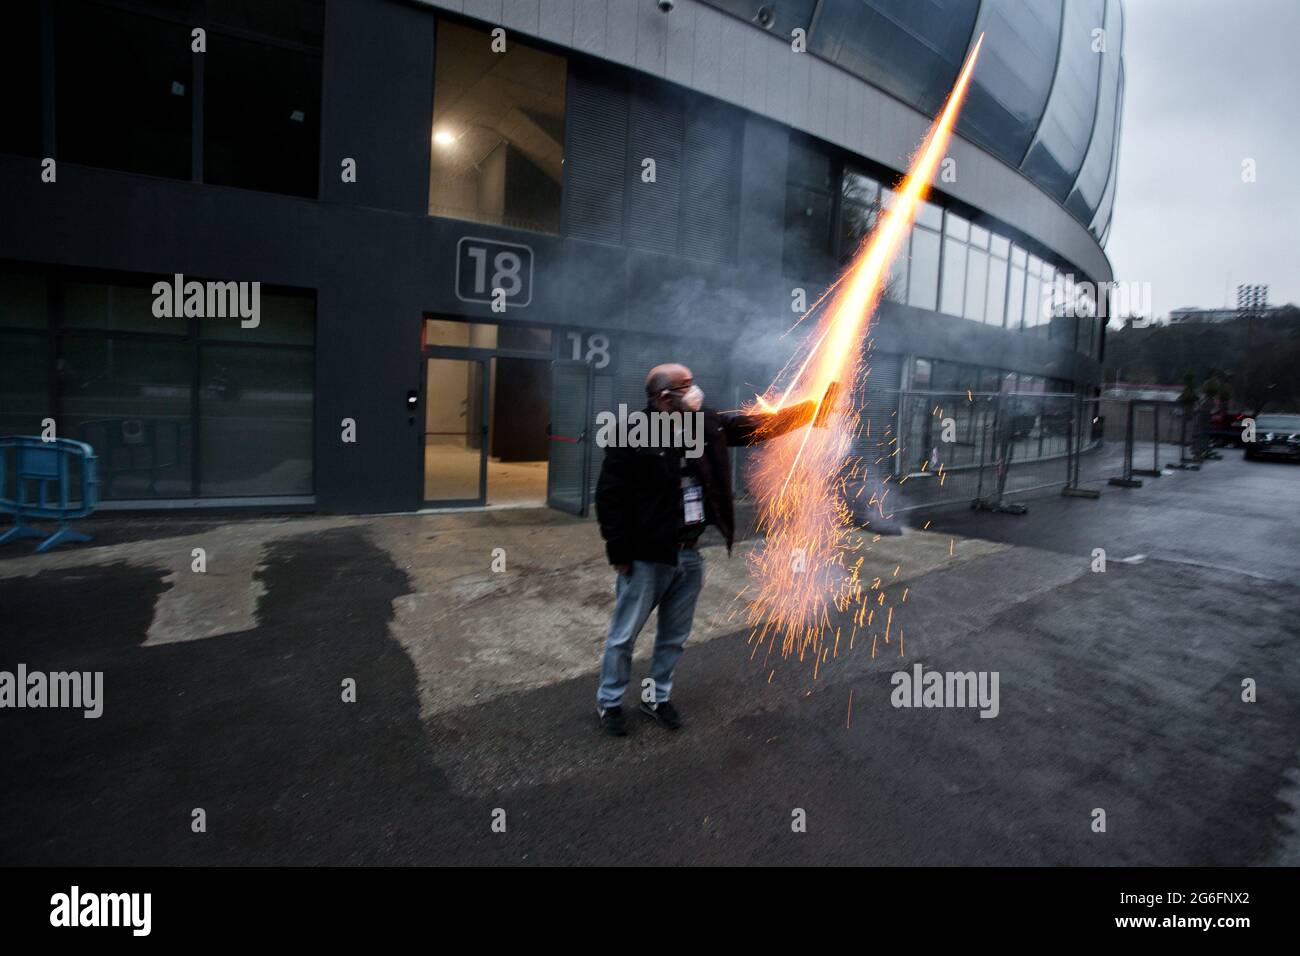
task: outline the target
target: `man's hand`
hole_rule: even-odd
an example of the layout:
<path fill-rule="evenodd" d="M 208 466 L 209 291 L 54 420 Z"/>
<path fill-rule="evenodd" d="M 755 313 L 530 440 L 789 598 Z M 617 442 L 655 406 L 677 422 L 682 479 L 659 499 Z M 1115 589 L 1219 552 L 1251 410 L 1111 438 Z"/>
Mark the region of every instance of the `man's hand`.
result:
<path fill-rule="evenodd" d="M 613 566 L 617 573 L 621 575 L 627 575 L 631 573 L 631 564 L 615 564 Z"/>

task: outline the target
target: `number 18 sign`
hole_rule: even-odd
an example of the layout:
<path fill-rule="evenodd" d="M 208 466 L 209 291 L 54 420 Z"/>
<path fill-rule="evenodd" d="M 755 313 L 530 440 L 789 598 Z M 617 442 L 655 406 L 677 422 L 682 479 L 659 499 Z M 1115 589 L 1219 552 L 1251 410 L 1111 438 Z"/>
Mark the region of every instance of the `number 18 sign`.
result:
<path fill-rule="evenodd" d="M 533 263 L 533 251 L 529 246 L 466 236 L 458 241 L 456 295 L 462 301 L 489 304 L 496 310 L 512 307 L 522 307 L 530 304 Z"/>

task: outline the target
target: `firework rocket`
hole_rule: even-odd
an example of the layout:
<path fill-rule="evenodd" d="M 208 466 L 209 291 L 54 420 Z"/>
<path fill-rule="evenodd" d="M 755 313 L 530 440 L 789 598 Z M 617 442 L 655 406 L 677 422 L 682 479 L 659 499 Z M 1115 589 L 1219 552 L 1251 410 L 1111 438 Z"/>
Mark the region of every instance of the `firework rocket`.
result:
<path fill-rule="evenodd" d="M 828 653 L 832 614 L 854 609 L 846 638 L 850 647 L 858 631 L 871 627 L 878 616 L 892 622 L 892 608 L 887 614 L 878 580 L 871 586 L 857 575 L 864 559 L 854 552 L 853 517 L 846 499 L 846 480 L 864 475 L 868 463 L 849 459 L 862 420 L 845 383 L 861 385 L 868 373 L 862 358 L 872 315 L 878 304 L 892 262 L 909 233 L 917 211 L 944 156 L 982 44 L 982 33 L 971 49 L 945 105 L 923 141 L 891 205 L 843 273 L 804 318 L 820 310 L 820 317 L 793 358 L 764 395 L 756 397 L 755 408 L 767 412 L 809 397 L 817 402 L 814 425 L 768 442 L 758 450 L 752 479 L 759 496 L 759 525 L 767 544 L 751 558 L 749 621 L 755 653 L 761 648 L 821 664 Z M 834 649 L 837 653 L 842 629 L 836 628 Z M 883 499 L 870 502 L 883 513 Z"/>

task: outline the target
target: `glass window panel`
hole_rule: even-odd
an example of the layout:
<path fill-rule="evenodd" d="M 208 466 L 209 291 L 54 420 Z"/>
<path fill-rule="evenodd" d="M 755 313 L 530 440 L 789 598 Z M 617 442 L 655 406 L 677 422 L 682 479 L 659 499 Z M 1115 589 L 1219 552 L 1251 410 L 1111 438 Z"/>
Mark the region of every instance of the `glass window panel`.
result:
<path fill-rule="evenodd" d="M 453 359 L 431 358 L 426 361 L 424 500 L 462 500 L 479 498 L 482 490 L 481 473 L 484 433 L 482 429 L 484 409 L 482 405 L 483 362 Z"/>
<path fill-rule="evenodd" d="M 313 354 L 305 350 L 206 345 L 201 348 L 200 375 L 201 494 L 205 496 L 302 495 L 312 493 L 312 459 Z"/>
<path fill-rule="evenodd" d="M 1010 244 L 1006 238 L 996 234 L 991 235 L 991 250 L 994 255 L 1006 259 L 1008 256 Z"/>
<path fill-rule="evenodd" d="M 1008 288 L 1007 317 L 1006 328 L 1017 330 L 1021 328 L 1023 319 L 1024 291 L 1026 275 L 1024 269 L 1013 265 L 1010 270 L 1010 280 Z"/>
<path fill-rule="evenodd" d="M 988 249 L 990 235 L 987 229 L 976 226 L 972 224 L 970 228 L 970 244 L 981 249 Z"/>
<path fill-rule="evenodd" d="M 240 314 L 224 317 L 204 318 L 200 320 L 200 333 L 202 337 L 253 343 L 269 343 L 303 345 L 312 345 L 314 341 L 315 302 L 308 296 L 263 292 L 259 294 L 258 323 L 255 327 L 243 328 Z M 226 312 L 235 311 L 227 307 Z"/>
<path fill-rule="evenodd" d="M 857 251 L 863 239 L 874 226 L 880 209 L 878 183 L 861 174 L 851 170 L 845 170 L 841 188 L 840 232 L 838 254 L 841 263 L 847 262 Z"/>
<path fill-rule="evenodd" d="M 1025 268 L 1027 259 L 1027 254 L 1025 250 L 1017 246 L 1012 246 L 1011 260 L 1012 264 L 1021 268 Z"/>
<path fill-rule="evenodd" d="M 985 323 L 999 327 L 1003 325 L 1006 299 L 1006 287 L 1008 271 L 1007 260 L 992 257 L 989 264 L 988 297 L 988 304 L 985 316 Z"/>
<path fill-rule="evenodd" d="M 183 179 L 191 176 L 191 40 L 189 26 L 76 0 L 62 0 L 56 6 L 56 112 L 59 161 Z"/>
<path fill-rule="evenodd" d="M 968 255 L 964 309 L 963 314 L 965 318 L 980 321 L 984 320 L 987 294 L 988 254 L 982 250 L 971 249 Z"/>
<path fill-rule="evenodd" d="M 899 251 L 891 263 L 883 297 L 894 302 L 904 303 L 907 299 L 909 263 L 909 250 L 907 241 L 904 241 Z"/>
<path fill-rule="evenodd" d="M 982 392 L 999 392 L 1003 374 L 1000 370 L 991 368 L 982 368 L 980 371 L 979 388 L 978 390 Z"/>
<path fill-rule="evenodd" d="M 1027 270 L 1030 275 L 1035 276 L 1040 276 L 1042 269 L 1042 260 L 1035 256 L 1031 255 L 1028 258 L 1028 265 Z"/>
<path fill-rule="evenodd" d="M 1042 288 L 1040 279 L 1031 275 L 1026 279 L 1024 311 L 1024 327 L 1028 329 L 1040 326 L 1044 321 L 1044 312 L 1041 292 Z"/>
<path fill-rule="evenodd" d="M 153 312 L 155 297 L 150 287 L 74 281 L 68 281 L 62 285 L 63 304 L 62 325 L 69 328 L 146 332 L 186 335 L 189 329 L 189 319 L 182 316 L 178 318 L 156 317 Z"/>
<path fill-rule="evenodd" d="M 45 335 L 0 332 L 0 435 L 40 435 L 42 419 L 52 416 L 48 389 L 49 341 Z"/>
<path fill-rule="evenodd" d="M 965 285 L 965 271 L 967 248 L 964 244 L 952 239 L 945 239 L 944 244 L 942 271 L 942 291 L 939 311 L 956 316 L 962 315 L 963 297 Z"/>
<path fill-rule="evenodd" d="M 973 36 L 985 33 L 979 64 L 957 123 L 957 130 L 1013 165 L 1018 165 L 1028 149 L 1048 97 L 1057 60 L 1062 0 L 984 0 Z"/>
<path fill-rule="evenodd" d="M 830 191 L 832 187 L 833 173 L 833 165 L 830 155 L 814 141 L 798 133 L 790 135 L 787 171 L 787 183 L 801 185 L 815 190 Z"/>
<path fill-rule="evenodd" d="M 915 222 L 921 225 L 938 231 L 942 229 L 943 209 L 932 203 L 922 200 L 917 207 Z"/>
<path fill-rule="evenodd" d="M 42 134 L 41 44 L 39 39 L 40 4 L 37 0 L 10 0 L 4 7 L 4 24 L 0 31 L 0 90 L 4 91 L 0 98 L 0 152 L 36 157 L 41 152 Z"/>
<path fill-rule="evenodd" d="M 1104 27 L 1104 0 L 1073 0 L 1065 7 L 1065 20 L 1057 72 L 1047 106 L 1037 131 L 1035 141 L 1021 166 L 1023 171 L 1059 200 L 1065 201 L 1089 147 L 1098 101 L 1098 87 L 1103 55 L 1094 50 L 1093 31 Z"/>
<path fill-rule="evenodd" d="M 1086 222 L 1092 221 L 1099 205 L 1106 183 L 1111 176 L 1111 168 L 1115 153 L 1114 145 L 1118 134 L 1117 122 L 1121 114 L 1120 94 L 1122 89 L 1123 64 L 1121 55 L 1123 30 L 1122 9 L 1117 0 L 1110 0 L 1107 9 L 1107 48 L 1102 60 L 1101 86 L 1099 95 L 1095 129 L 1086 156 L 1066 205 L 1075 216 Z M 1114 28 L 1110 27 L 1111 22 L 1119 25 Z"/>
<path fill-rule="evenodd" d="M 204 180 L 209 183 L 313 198 L 318 194 L 321 80 L 321 57 L 213 32 L 209 39 L 205 62 L 204 97 Z"/>
<path fill-rule="evenodd" d="M 931 383 L 931 390 L 944 392 L 955 391 L 959 386 L 962 367 L 956 363 L 945 361 L 934 361 L 933 366 L 933 373 Z"/>
<path fill-rule="evenodd" d="M 1115 112 L 1115 125 L 1116 133 L 1113 137 L 1112 154 L 1107 175 L 1106 184 L 1095 216 L 1090 227 L 1094 235 L 1100 236 L 1104 246 L 1113 211 L 1114 197 L 1117 179 L 1117 158 L 1121 138 L 1117 132 L 1123 128 L 1123 111 L 1125 84 L 1125 69 L 1121 61 Z M 1082 198 L 1074 208 L 1082 208 Z M 1072 192 L 1071 202 L 1077 197 Z M 1085 160 L 1086 167 L 1089 160 Z"/>
<path fill-rule="evenodd" d="M 864 174 L 848 167 L 844 172 L 841 190 L 844 201 L 868 205 L 875 203 L 879 195 L 879 183 Z"/>
<path fill-rule="evenodd" d="M 566 59 L 514 40 L 504 53 L 493 52 L 489 32 L 439 19 L 437 35 L 428 214 L 554 233 L 559 231 L 565 119 Z"/>
<path fill-rule="evenodd" d="M 498 336 L 498 326 L 493 323 L 478 323 L 450 320 L 431 319 L 425 322 L 425 345 L 493 349 L 497 348 Z"/>
<path fill-rule="evenodd" d="M 192 347 L 186 342 L 96 336 L 68 336 L 61 342 L 62 435 L 92 444 L 99 460 L 100 494 L 104 500 L 179 497 L 192 496 L 190 479 Z"/>
<path fill-rule="evenodd" d="M 787 190 L 787 205 L 784 238 L 784 267 L 786 275 L 805 278 L 820 276 L 831 268 L 829 253 L 832 204 L 830 195 L 791 185 Z"/>
<path fill-rule="evenodd" d="M 552 347 L 551 330 L 547 329 L 509 325 L 501 325 L 498 330 L 498 348 L 549 353 Z"/>
<path fill-rule="evenodd" d="M 960 240 L 965 241 L 969 238 L 970 232 L 970 226 L 969 221 L 948 211 L 945 218 L 946 220 L 945 232 L 946 236 Z"/>
<path fill-rule="evenodd" d="M 44 275 L 19 272 L 0 272 L 0 327 L 14 327 L 44 329 L 48 323 L 47 281 Z"/>
<path fill-rule="evenodd" d="M 919 227 L 914 229 L 912 239 L 910 270 L 908 290 L 908 303 L 913 306 L 934 311 L 937 307 L 940 247 L 940 237 L 938 233 Z"/>
<path fill-rule="evenodd" d="M 324 16 L 324 0 L 276 0 L 270 3 L 263 0 L 207 0 L 208 19 L 213 24 L 233 27 L 306 46 L 320 48 L 323 36 Z"/>
<path fill-rule="evenodd" d="M 853 3 L 832 3 L 820 5 L 817 28 L 809 38 L 809 50 L 932 115 L 938 112 L 957 75 L 972 37 L 980 0 L 928 0 L 923 4 L 908 0 L 861 0 Z"/>
<path fill-rule="evenodd" d="M 912 387 L 916 389 L 927 389 L 930 387 L 932 371 L 932 364 L 930 360 L 919 358 L 915 360 L 912 383 Z"/>

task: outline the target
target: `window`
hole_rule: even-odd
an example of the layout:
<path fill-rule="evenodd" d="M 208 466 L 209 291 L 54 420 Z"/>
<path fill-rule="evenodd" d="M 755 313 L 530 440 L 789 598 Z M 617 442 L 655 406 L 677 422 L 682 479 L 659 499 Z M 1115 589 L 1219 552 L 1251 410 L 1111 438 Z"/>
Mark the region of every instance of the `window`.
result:
<path fill-rule="evenodd" d="M 55 418 L 60 435 L 89 443 L 98 457 L 101 497 L 107 500 L 225 496 L 307 495 L 312 492 L 314 368 L 314 303 L 311 297 L 285 290 L 260 290 L 259 327 L 242 330 L 238 319 L 155 318 L 152 284 L 172 277 L 67 272 L 0 266 L 0 434 L 39 434 L 41 419 Z"/>
<path fill-rule="evenodd" d="M 428 214 L 552 233 L 559 233 L 564 148 L 566 60 L 511 39 L 504 53 L 493 52 L 490 33 L 440 19 L 437 31 Z"/>
<path fill-rule="evenodd" d="M 189 497 L 192 483 L 191 426 L 192 349 L 182 340 L 172 341 L 106 335 L 67 337 L 60 345 L 61 366 L 60 373 L 61 406 L 57 417 L 62 435 L 91 444 L 99 460 L 100 492 L 103 499 Z"/>
<path fill-rule="evenodd" d="M 932 364 L 930 360 L 918 358 L 915 361 L 913 372 L 911 387 L 918 390 L 927 390 L 931 388 Z"/>
<path fill-rule="evenodd" d="M 989 260 L 989 254 L 981 249 L 971 248 L 968 255 L 964 309 L 962 314 L 965 318 L 983 322 L 987 303 Z"/>
<path fill-rule="evenodd" d="M 318 196 L 321 80 L 321 53 L 294 49 L 225 34 L 214 28 L 209 34 L 204 77 L 204 142 L 203 177 L 205 182 L 269 192 L 310 197 Z"/>
<path fill-rule="evenodd" d="M 846 167 L 841 182 L 840 225 L 839 235 L 838 258 L 842 265 L 848 263 L 858 251 L 863 240 L 874 227 L 881 213 L 880 183 L 855 170 Z"/>
<path fill-rule="evenodd" d="M 205 344 L 200 351 L 199 376 L 200 496 L 304 495 L 312 492 L 313 353 L 308 349 L 284 349 Z"/>
<path fill-rule="evenodd" d="M 207 0 L 208 19 L 216 27 L 229 27 L 239 31 L 257 33 L 269 39 L 320 50 L 323 39 L 323 0 L 276 0 L 272 4 L 261 0 Z M 188 0 L 163 0 L 168 4 L 183 8 L 188 7 Z"/>
<path fill-rule="evenodd" d="M 813 142 L 800 135 L 791 135 L 787 171 L 786 204 L 784 228 L 783 271 L 787 276 L 803 279 L 815 279 L 828 276 L 833 270 L 834 262 L 831 257 L 831 236 L 834 208 L 833 186 L 835 175 L 832 159 Z"/>
<path fill-rule="evenodd" d="M 36 0 L 13 0 L 5 5 L 4 26 L 0 31 L 0 90 L 5 91 L 0 98 L 0 152 L 32 156 L 40 155 L 42 141 L 42 113 L 40 20 L 40 3 Z"/>
<path fill-rule="evenodd" d="M 76 0 L 62 0 L 56 6 L 56 96 L 57 158 L 62 161 L 188 180 L 191 175 L 192 84 L 191 37 L 187 25 Z"/>
<path fill-rule="evenodd" d="M 936 309 L 939 277 L 940 237 L 938 232 L 920 225 L 918 216 L 918 224 L 914 227 L 911 246 L 910 272 L 908 290 L 908 303 L 913 306 L 932 311 Z"/>
<path fill-rule="evenodd" d="M 42 420 L 50 415 L 48 372 L 48 339 L 41 335 L 0 330 L 0 435 L 40 434 Z"/>
<path fill-rule="evenodd" d="M 318 193 L 323 0 L 277 0 L 275 4 L 225 0 L 123 0 L 113 3 L 61 0 L 55 5 L 56 143 L 59 160 L 189 181 L 200 173 L 208 183 L 313 197 Z M 193 53 L 191 31 L 200 24 L 207 32 L 205 53 Z M 196 118 L 202 123 L 201 162 L 196 164 L 193 131 Z M 195 102 L 196 78 L 201 76 L 202 100 Z"/>
<path fill-rule="evenodd" d="M 1006 291 L 1008 272 L 1007 255 L 1008 241 L 994 234 L 990 251 L 987 307 L 984 319 L 987 324 L 999 327 L 1003 326 L 1005 317 Z"/>
<path fill-rule="evenodd" d="M 963 306 L 967 249 L 965 243 L 953 238 L 945 237 L 944 241 L 940 311 L 950 315 L 959 316 L 963 315 Z"/>
<path fill-rule="evenodd" d="M 534 352 L 549 355 L 552 351 L 552 337 L 550 329 L 515 325 L 499 325 L 492 323 L 467 322 L 460 320 L 426 319 L 424 325 L 424 346 L 435 346 L 510 350 Z"/>
<path fill-rule="evenodd" d="M 1022 265 L 1011 265 L 1009 272 L 1009 281 L 1007 289 L 1007 303 L 1006 328 L 1018 331 L 1022 329 L 1024 316 L 1026 273 L 1023 263 L 1023 250 L 1013 249 L 1013 263 L 1015 258 L 1015 252 L 1021 252 Z"/>
<path fill-rule="evenodd" d="M 1033 143 L 1021 166 L 1024 172 L 1048 192 L 1064 203 L 1083 161 L 1092 132 L 1098 99 L 1098 82 L 1103 59 L 1093 47 L 1093 31 L 1103 27 L 1103 0 L 1073 0 L 1065 6 L 1062 38 L 1056 76 Z M 1106 23 L 1107 45 L 1119 42 L 1111 23 Z"/>
<path fill-rule="evenodd" d="M 123 285 L 100 282 L 71 280 L 61 284 L 63 306 L 62 325 L 66 328 L 185 334 L 187 319 L 155 319 L 152 310 L 153 297 L 148 287 L 141 285 Z"/>

